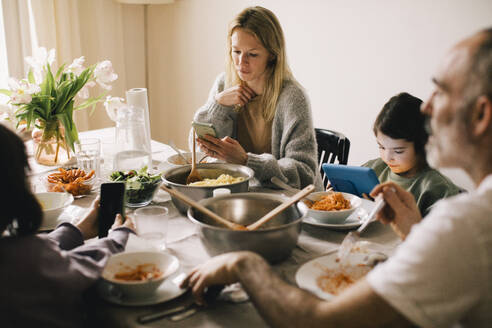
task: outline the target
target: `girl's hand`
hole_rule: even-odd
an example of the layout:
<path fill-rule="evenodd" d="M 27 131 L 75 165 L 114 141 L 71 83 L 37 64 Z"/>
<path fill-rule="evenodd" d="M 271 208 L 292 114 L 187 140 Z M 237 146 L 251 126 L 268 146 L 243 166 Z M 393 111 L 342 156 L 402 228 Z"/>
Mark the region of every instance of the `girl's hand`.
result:
<path fill-rule="evenodd" d="M 207 155 L 224 161 L 228 163 L 238 164 L 245 165 L 247 161 L 248 157 L 247 153 L 241 145 L 234 139 L 227 136 L 221 139 L 216 138 L 209 135 L 205 135 L 203 139 L 198 137 L 197 141 L 200 147 Z"/>
<path fill-rule="evenodd" d="M 221 92 L 215 95 L 215 98 L 218 103 L 224 106 L 231 106 L 238 105 L 243 106 L 247 104 L 252 98 L 256 96 L 256 94 L 251 88 L 246 85 L 236 85 Z"/>
<path fill-rule="evenodd" d="M 130 229 L 133 231 L 135 231 L 135 226 L 134 226 L 132 218 L 130 216 L 126 216 L 125 220 L 123 223 L 123 218 L 121 214 L 117 214 L 115 218 L 114 224 L 112 225 L 111 229 L 114 229 L 120 227 L 125 227 Z"/>
<path fill-rule="evenodd" d="M 99 202 L 100 200 L 98 196 L 93 202 L 90 210 L 88 214 L 81 220 L 76 224 L 76 226 L 82 234 L 84 240 L 92 238 L 98 236 L 98 220 L 97 220 L 99 208 Z"/>
<path fill-rule="evenodd" d="M 421 221 L 422 219 L 419 208 L 418 208 L 413 195 L 396 184 L 392 182 L 387 182 L 376 186 L 371 192 L 370 195 L 375 198 L 378 194 L 382 193 L 386 204 L 380 212 L 376 215 L 378 219 L 385 224 L 389 223 L 395 232 L 404 240 L 409 233 L 413 225 Z"/>

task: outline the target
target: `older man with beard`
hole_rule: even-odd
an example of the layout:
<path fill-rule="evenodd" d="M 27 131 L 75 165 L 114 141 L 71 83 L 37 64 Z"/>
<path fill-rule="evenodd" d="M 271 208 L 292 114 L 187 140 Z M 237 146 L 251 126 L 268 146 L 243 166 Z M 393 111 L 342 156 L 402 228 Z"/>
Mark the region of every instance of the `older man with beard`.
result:
<path fill-rule="evenodd" d="M 492 320 L 492 28 L 480 32 L 459 43 L 449 52 L 433 80 L 436 87 L 431 97 L 422 107 L 422 111 L 430 116 L 431 136 L 427 146 L 429 162 L 436 167 L 460 167 L 469 174 L 477 186 L 477 190 L 439 201 L 423 222 L 412 194 L 391 183 L 379 185 L 372 192 L 373 197 L 382 193 L 387 203 L 379 215 L 380 220 L 391 225 L 404 241 L 390 259 L 377 267 L 361 280 L 329 303 L 286 283 L 274 274 L 266 262 L 258 255 L 248 252 L 231 253 L 216 257 L 192 271 L 184 281 L 182 286 L 190 286 L 200 302 L 206 286 L 241 282 L 260 313 L 270 325 L 278 327 L 354 327 L 410 326 L 415 325 L 426 327 L 490 327 Z"/>

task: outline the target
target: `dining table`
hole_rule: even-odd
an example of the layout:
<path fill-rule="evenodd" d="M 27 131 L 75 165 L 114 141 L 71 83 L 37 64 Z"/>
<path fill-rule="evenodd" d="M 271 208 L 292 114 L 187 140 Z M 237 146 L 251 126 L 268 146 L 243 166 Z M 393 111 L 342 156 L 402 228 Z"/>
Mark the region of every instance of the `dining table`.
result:
<path fill-rule="evenodd" d="M 97 288 L 93 288 L 86 296 L 89 316 L 89 320 L 97 326 L 116 327 L 171 327 L 175 328 L 188 327 L 248 327 L 268 327 L 238 283 L 225 289 L 216 300 L 203 307 L 193 306 L 194 302 L 191 291 L 184 291 L 174 298 L 162 302 L 141 306 L 114 303 L 100 296 Z M 207 261 L 210 257 L 201 242 L 196 225 L 176 209 L 171 200 L 170 195 L 160 189 L 155 195 L 151 204 L 167 207 L 168 211 L 166 226 L 166 251 L 178 258 L 180 266 L 179 271 L 182 277 L 194 267 Z M 272 265 L 273 270 L 289 284 L 296 285 L 295 275 L 298 269 L 306 262 L 337 250 L 349 230 L 336 230 L 320 225 L 303 223 L 297 245 L 287 259 Z M 374 221 L 362 234 L 360 239 L 391 253 L 401 241 L 390 227 Z M 57 224 L 67 221 L 74 223 L 88 212 L 90 205 L 99 192 L 95 189 L 87 196 L 75 199 L 73 203 L 65 209 L 58 219 Z M 109 161 L 114 150 L 115 129 L 115 127 L 79 132 L 79 138 L 100 138 L 102 145 L 102 160 Z M 165 160 L 176 152 L 171 147 L 163 143 L 152 140 L 152 169 L 163 172 L 171 166 Z M 57 168 L 37 164 L 32 155 L 32 142 L 27 140 L 26 144 L 31 168 L 30 178 L 35 192 L 44 191 L 39 179 Z M 139 323 L 139 317 L 177 308 L 181 306 L 195 309 L 182 316 L 172 315 L 147 323 Z M 144 250 L 150 246 L 137 233 L 130 235 L 125 252 Z M 283 190 L 250 187 L 250 192 L 284 193 Z M 101 178 L 111 172 L 111 163 L 102 163 Z M 155 220 L 155 230 L 164 229 L 163 221 Z M 130 210 L 126 214 L 132 217 L 134 211 Z M 43 227 L 47 232 L 55 227 Z"/>

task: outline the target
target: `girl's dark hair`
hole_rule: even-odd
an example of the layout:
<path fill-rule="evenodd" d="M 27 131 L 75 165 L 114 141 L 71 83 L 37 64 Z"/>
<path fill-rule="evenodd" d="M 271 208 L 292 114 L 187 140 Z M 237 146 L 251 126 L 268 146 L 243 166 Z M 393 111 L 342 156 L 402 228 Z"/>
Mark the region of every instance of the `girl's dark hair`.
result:
<path fill-rule="evenodd" d="M 4 126 L 0 124 L 0 170 L 3 174 L 2 179 L 2 184 L 0 188 L 0 199 L 4 205 L 0 215 L 0 235 L 8 228 L 11 234 L 19 236 L 25 235 L 36 232 L 41 223 L 42 217 L 42 210 L 34 195 L 31 193 L 26 175 L 29 168 L 25 146 L 23 142 L 15 133 Z"/>
<path fill-rule="evenodd" d="M 429 136 L 425 129 L 426 117 L 420 110 L 422 100 L 404 92 L 392 97 L 384 106 L 378 115 L 374 124 L 373 129 L 375 136 L 379 130 L 384 134 L 394 139 L 404 139 L 414 144 L 416 154 L 426 163 L 425 145 Z"/>

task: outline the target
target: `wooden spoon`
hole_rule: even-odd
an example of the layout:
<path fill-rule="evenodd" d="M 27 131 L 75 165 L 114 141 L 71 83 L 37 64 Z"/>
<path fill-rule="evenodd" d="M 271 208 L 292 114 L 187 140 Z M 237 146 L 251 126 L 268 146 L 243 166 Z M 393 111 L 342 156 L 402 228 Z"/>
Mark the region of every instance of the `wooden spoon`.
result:
<path fill-rule="evenodd" d="M 296 202 L 300 200 L 306 196 L 314 191 L 314 186 L 311 184 L 306 187 L 300 191 L 272 210 L 257 221 L 245 227 L 248 230 L 256 230 L 264 224 L 289 207 Z"/>
<path fill-rule="evenodd" d="M 245 226 L 232 222 L 223 218 L 184 194 L 176 190 L 169 188 L 162 183 L 161 188 L 165 191 L 179 199 L 190 206 L 198 210 L 211 218 L 222 225 L 232 230 L 246 230 Z"/>
<path fill-rule="evenodd" d="M 193 143 L 192 162 L 192 167 L 190 172 L 186 180 L 187 185 L 191 183 L 203 180 L 203 179 L 196 168 L 196 133 L 194 128 L 193 131 Z"/>

